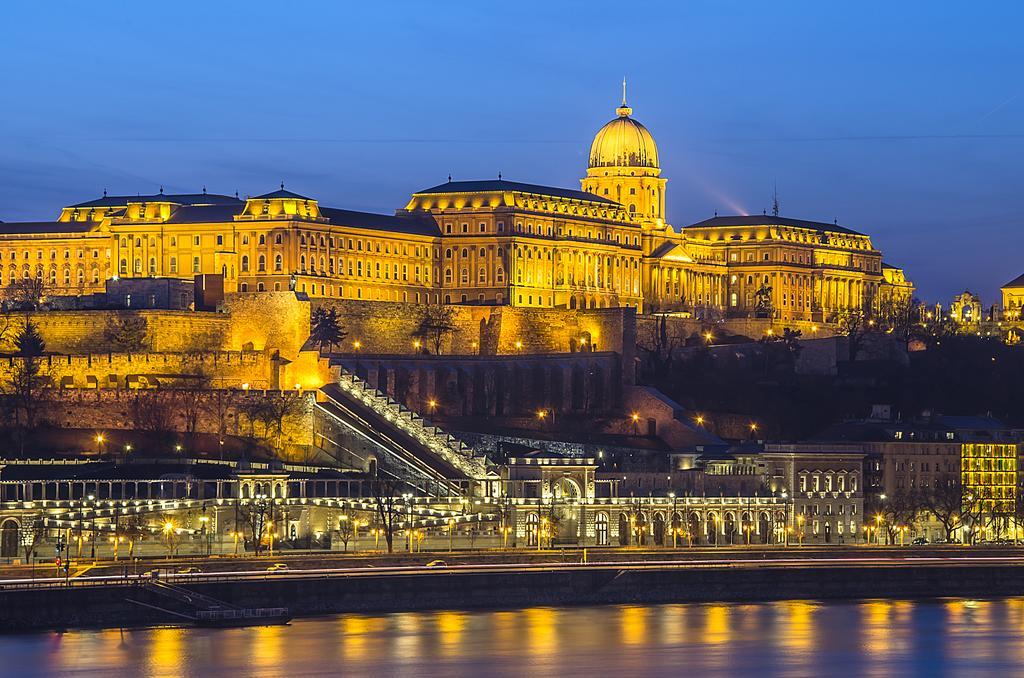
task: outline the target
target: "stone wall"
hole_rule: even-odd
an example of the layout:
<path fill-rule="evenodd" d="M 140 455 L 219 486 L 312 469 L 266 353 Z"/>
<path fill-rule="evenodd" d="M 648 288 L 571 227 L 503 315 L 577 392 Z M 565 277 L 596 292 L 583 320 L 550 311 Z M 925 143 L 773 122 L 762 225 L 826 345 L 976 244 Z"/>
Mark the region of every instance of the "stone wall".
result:
<path fill-rule="evenodd" d="M 39 415 L 41 421 L 63 429 L 82 429 L 98 431 L 124 430 L 141 431 L 153 430 L 153 408 L 162 408 L 161 419 L 167 423 L 168 432 L 182 433 L 188 430 L 186 408 L 196 413 L 196 432 L 226 435 L 262 439 L 275 437 L 263 421 L 251 422 L 247 413 L 253 411 L 251 403 L 296 398 L 294 391 L 260 391 L 251 389 L 246 391 L 236 390 L 213 390 L 203 392 L 193 404 L 186 404 L 173 391 L 81 390 L 54 390 L 44 394 Z M 281 440 L 274 440 L 289 455 L 299 455 L 312 444 L 312 408 L 314 392 L 304 392 L 301 403 L 283 418 Z M 148 398 L 160 399 L 150 404 L 143 403 Z"/>
<path fill-rule="evenodd" d="M 441 352 L 447 354 L 509 354 L 566 353 L 581 350 L 631 352 L 635 330 L 635 314 L 633 309 L 541 309 L 501 306 L 462 306 L 454 305 L 454 321 L 459 329 L 445 339 Z M 414 353 L 413 336 L 422 315 L 422 306 L 414 304 L 334 299 L 313 299 L 311 307 L 337 308 L 343 329 L 349 333 L 340 351 L 355 352 L 354 342 L 360 342 L 359 352 L 389 354 Z"/>
<path fill-rule="evenodd" d="M 332 361 L 335 370 L 343 367 L 412 410 L 430 417 L 501 417 L 534 416 L 538 409 L 553 409 L 559 413 L 589 413 L 597 415 L 621 411 L 622 406 L 623 370 L 620 355 L 608 352 L 584 352 L 572 354 L 499 356 L 353 355 L 337 356 Z"/>
<path fill-rule="evenodd" d="M 24 325 L 28 317 L 36 325 L 50 352 L 75 354 L 101 352 L 110 348 L 103 335 L 109 318 L 125 312 L 121 311 L 90 310 L 86 311 L 64 311 L 16 312 L 10 314 L 10 328 L 0 349 L 9 350 L 13 348 L 12 340 Z M 150 350 L 158 352 L 174 352 L 198 349 L 220 348 L 232 322 L 225 314 L 159 310 L 140 310 L 133 312 L 147 321 L 147 341 Z"/>

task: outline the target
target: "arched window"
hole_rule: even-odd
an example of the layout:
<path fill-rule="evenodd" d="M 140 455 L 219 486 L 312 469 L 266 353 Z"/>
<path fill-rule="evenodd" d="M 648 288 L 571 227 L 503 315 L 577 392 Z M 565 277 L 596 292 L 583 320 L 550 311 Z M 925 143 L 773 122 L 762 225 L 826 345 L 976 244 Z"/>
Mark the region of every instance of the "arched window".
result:
<path fill-rule="evenodd" d="M 283 244 L 283 235 L 280 233 L 276 233 L 278 234 L 275 234 L 274 244 L 279 245 Z"/>
<path fill-rule="evenodd" d="M 258 241 L 258 245 L 265 245 L 266 243 L 266 239 L 265 234 L 261 233 L 259 236 Z"/>
<path fill-rule="evenodd" d="M 241 272 L 249 272 L 249 259 L 248 255 L 244 255 L 241 259 Z"/>
<path fill-rule="evenodd" d="M 257 261 L 257 272 L 266 272 L 266 259 L 264 255 L 260 254 Z"/>
<path fill-rule="evenodd" d="M 460 283 L 464 285 L 469 285 L 469 272 L 468 268 L 462 268 L 460 272 Z"/>
<path fill-rule="evenodd" d="M 281 254 L 276 254 L 274 261 L 274 268 L 275 272 L 281 272 L 283 269 L 283 259 Z"/>
<path fill-rule="evenodd" d="M 540 521 L 537 513 L 531 513 L 527 515 L 526 528 L 527 546 L 538 546 L 539 530 L 539 525 Z"/>
<path fill-rule="evenodd" d="M 607 513 L 600 512 L 595 515 L 595 538 L 597 546 L 609 546 L 609 518 Z"/>
<path fill-rule="evenodd" d="M 486 283 L 486 270 L 484 267 L 480 267 L 478 271 L 478 283 L 482 284 Z"/>
<path fill-rule="evenodd" d="M 445 268 L 444 279 L 446 284 L 451 284 L 453 280 L 453 274 L 451 268 Z"/>

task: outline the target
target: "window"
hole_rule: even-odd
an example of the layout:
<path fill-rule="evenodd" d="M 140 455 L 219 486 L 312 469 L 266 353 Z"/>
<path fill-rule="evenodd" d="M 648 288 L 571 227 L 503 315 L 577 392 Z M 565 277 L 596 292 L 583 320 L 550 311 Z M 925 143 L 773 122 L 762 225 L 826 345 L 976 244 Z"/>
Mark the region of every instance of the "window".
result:
<path fill-rule="evenodd" d="M 241 259 L 241 272 L 249 272 L 249 259 L 248 255 L 244 255 Z"/>
<path fill-rule="evenodd" d="M 177 265 L 177 260 L 176 256 L 171 256 L 169 261 L 170 267 L 170 273 L 177 273 L 178 268 Z"/>
<path fill-rule="evenodd" d="M 223 245 L 223 235 L 219 234 L 216 237 L 216 244 L 219 246 Z"/>
<path fill-rule="evenodd" d="M 257 272 L 266 272 L 266 258 L 264 254 L 260 254 L 257 261 Z"/>
<path fill-rule="evenodd" d="M 195 246 L 200 246 L 201 240 L 201 236 L 197 235 L 193 238 L 194 247 Z"/>
<path fill-rule="evenodd" d="M 201 271 L 200 257 L 194 255 L 193 260 L 193 273 L 200 273 Z"/>
<path fill-rule="evenodd" d="M 283 269 L 283 259 L 281 254 L 276 254 L 274 260 L 274 268 L 275 272 L 281 272 Z M 261 261 L 263 258 L 261 255 Z M 260 269 L 263 270 L 263 268 Z"/>

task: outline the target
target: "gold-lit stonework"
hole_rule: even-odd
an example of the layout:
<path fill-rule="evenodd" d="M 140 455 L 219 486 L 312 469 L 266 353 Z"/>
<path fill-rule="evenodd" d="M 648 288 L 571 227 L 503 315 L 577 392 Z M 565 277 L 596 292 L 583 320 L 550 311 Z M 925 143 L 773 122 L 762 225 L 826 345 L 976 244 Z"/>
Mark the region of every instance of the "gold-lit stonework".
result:
<path fill-rule="evenodd" d="M 388 216 L 324 207 L 315 199 L 281 189 L 246 199 L 212 194 L 108 196 L 64 208 L 56 222 L 0 223 L 0 276 L 5 284 L 22 277 L 42 277 L 50 295 L 98 293 L 110 277 L 192 277 L 198 274 L 223 274 L 226 293 L 297 290 L 310 296 L 392 302 L 504 305 L 547 308 L 604 308 L 630 306 L 646 312 L 676 312 L 702 317 L 759 317 L 787 321 L 827 322 L 842 309 L 876 307 L 887 298 L 911 295 L 913 288 L 900 269 L 884 264 L 870 237 L 839 225 L 773 216 L 719 216 L 675 230 L 666 220 L 665 189 L 656 142 L 623 99 L 615 118 L 602 127 L 593 140 L 581 191 L 502 180 L 451 181 L 414 193 L 404 209 Z"/>

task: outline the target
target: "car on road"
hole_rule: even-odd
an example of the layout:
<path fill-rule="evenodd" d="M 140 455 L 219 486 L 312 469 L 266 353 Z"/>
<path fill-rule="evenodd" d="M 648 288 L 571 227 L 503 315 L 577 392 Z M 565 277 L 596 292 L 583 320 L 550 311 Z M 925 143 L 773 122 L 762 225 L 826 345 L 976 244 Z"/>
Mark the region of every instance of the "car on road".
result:
<path fill-rule="evenodd" d="M 432 568 L 440 568 L 447 567 L 447 563 L 443 560 L 433 560 L 427 563 L 426 563 L 425 567 Z"/>
<path fill-rule="evenodd" d="M 185 567 L 177 570 L 177 574 L 198 574 L 202 572 L 200 568 L 193 566 Z"/>
<path fill-rule="evenodd" d="M 910 543 L 913 546 L 921 546 L 928 545 L 929 541 L 924 537 L 918 537 L 913 539 Z"/>
<path fill-rule="evenodd" d="M 267 572 L 287 572 L 289 569 L 288 565 L 284 563 L 275 563 L 267 568 Z"/>

